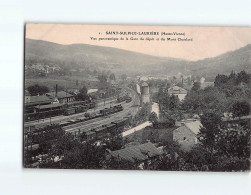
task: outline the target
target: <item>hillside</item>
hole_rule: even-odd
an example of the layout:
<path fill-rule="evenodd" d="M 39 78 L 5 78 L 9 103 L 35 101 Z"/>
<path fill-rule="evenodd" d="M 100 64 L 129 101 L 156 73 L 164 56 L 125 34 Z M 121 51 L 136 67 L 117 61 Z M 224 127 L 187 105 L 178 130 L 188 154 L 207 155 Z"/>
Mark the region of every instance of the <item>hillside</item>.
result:
<path fill-rule="evenodd" d="M 239 71 L 245 70 L 250 73 L 251 71 L 251 44 L 234 51 L 228 52 L 226 53 L 213 58 L 208 58 L 194 62 L 190 62 L 188 66 L 189 67 L 191 72 L 192 72 L 196 75 L 201 75 L 205 77 L 210 76 L 216 75 L 220 73 L 224 73 L 227 74 L 231 72 L 232 70 L 236 72 L 241 72 Z"/>
<path fill-rule="evenodd" d="M 184 69 L 184 63 L 179 63 L 182 61 L 176 59 L 168 58 L 157 57 L 115 48 L 107 47 L 96 46 L 84 44 L 62 45 L 44 41 L 26 39 L 25 48 L 25 59 L 35 59 L 39 61 L 53 62 L 61 65 L 75 67 L 73 66 L 86 67 L 90 67 L 93 69 L 103 69 L 105 70 L 112 69 L 113 72 L 117 73 L 121 73 L 126 72 L 129 74 L 140 74 L 138 73 L 147 74 L 157 74 L 163 71 L 170 71 L 171 74 L 183 69 Z"/>
<path fill-rule="evenodd" d="M 184 60 L 165 57 L 158 57 L 130 51 L 115 48 L 98 46 L 83 44 L 62 45 L 45 41 L 26 39 L 25 46 L 25 57 L 26 61 L 31 59 L 37 62 L 48 62 L 57 64 L 66 68 L 75 68 L 73 67 L 83 68 L 87 67 L 91 69 L 104 70 L 111 70 L 115 73 L 119 74 L 126 73 L 129 75 L 147 74 L 154 75 L 161 74 L 174 75 L 180 72 L 184 74 L 192 74 L 202 76 L 213 76 L 219 73 L 226 73 L 231 72 L 231 70 L 239 71 L 244 69 L 250 72 L 251 58 L 250 59 L 251 51 L 251 45 L 248 45 L 235 51 L 229 52 L 219 56 L 193 62 Z"/>

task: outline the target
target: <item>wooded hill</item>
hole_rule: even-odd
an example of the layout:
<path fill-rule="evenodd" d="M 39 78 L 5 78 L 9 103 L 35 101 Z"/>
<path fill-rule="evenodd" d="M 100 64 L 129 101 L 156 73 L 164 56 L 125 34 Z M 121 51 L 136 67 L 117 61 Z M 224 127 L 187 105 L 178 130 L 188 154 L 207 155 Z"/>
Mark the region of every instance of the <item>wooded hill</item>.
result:
<path fill-rule="evenodd" d="M 25 44 L 25 57 L 26 63 L 31 61 L 41 63 L 53 63 L 59 65 L 63 68 L 85 68 L 87 67 L 94 70 L 111 70 L 116 74 L 126 73 L 129 75 L 141 75 L 145 74 L 152 75 L 175 75 L 179 72 L 186 75 L 190 74 L 207 77 L 213 77 L 220 73 L 229 73 L 233 70 L 239 72 L 242 70 L 251 71 L 251 44 L 234 51 L 231 51 L 213 58 L 209 58 L 197 61 L 190 61 L 179 59 L 164 57 L 158 57 L 130 51 L 115 48 L 82 44 L 62 45 L 46 41 L 26 39 Z"/>

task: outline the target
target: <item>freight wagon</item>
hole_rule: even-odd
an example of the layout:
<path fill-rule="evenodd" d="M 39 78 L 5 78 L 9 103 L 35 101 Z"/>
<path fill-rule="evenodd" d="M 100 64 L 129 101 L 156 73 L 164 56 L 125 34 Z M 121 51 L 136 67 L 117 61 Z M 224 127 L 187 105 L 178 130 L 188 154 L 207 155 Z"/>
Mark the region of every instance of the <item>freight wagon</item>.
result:
<path fill-rule="evenodd" d="M 63 115 L 67 115 L 66 116 L 78 113 L 85 112 L 89 109 L 91 109 L 95 107 L 95 102 L 91 102 L 82 101 L 78 102 L 73 102 L 66 104 L 55 104 L 39 105 L 34 107 L 34 109 L 33 113 L 25 113 L 24 115 L 24 119 L 26 121 L 24 122 L 37 120 L 51 117 Z"/>
<path fill-rule="evenodd" d="M 81 136 L 81 141 L 87 141 L 94 140 L 99 141 L 109 137 L 118 135 L 119 134 L 123 131 L 123 129 L 129 122 L 129 118 L 127 117 L 124 118 L 120 120 L 117 120 L 105 125 L 103 125 L 99 127 L 92 129 L 91 130 L 82 132 L 80 138 Z"/>

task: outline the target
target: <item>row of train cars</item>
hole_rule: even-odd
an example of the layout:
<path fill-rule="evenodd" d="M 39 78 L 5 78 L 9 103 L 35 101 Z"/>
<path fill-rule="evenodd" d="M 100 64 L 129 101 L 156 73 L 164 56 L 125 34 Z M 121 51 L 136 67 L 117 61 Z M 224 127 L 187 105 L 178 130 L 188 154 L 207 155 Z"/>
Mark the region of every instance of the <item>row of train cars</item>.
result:
<path fill-rule="evenodd" d="M 80 127 L 77 132 L 76 130 L 74 133 L 75 137 L 80 139 L 82 141 L 88 141 L 92 140 L 99 141 L 110 137 L 115 136 L 123 132 L 125 126 L 128 125 L 131 118 L 131 116 L 130 115 L 120 119 L 114 120 L 113 122 L 99 126 L 94 128 L 88 129 L 83 129 Z M 62 128 L 63 129 L 67 129 L 68 127 L 64 124 Z M 63 125 L 61 124 L 60 124 L 61 126 Z"/>
<path fill-rule="evenodd" d="M 85 101 L 77 101 L 79 102 L 75 102 L 64 104 L 55 104 L 39 105 L 35 107 L 33 112 L 24 114 L 24 121 L 26 122 L 31 121 L 48 118 L 57 116 L 64 115 L 66 116 L 75 114 L 85 112 L 89 109 L 95 108 L 96 105 L 94 101 L 87 102 Z M 118 103 L 125 101 L 128 103 L 132 101 L 132 98 L 126 95 L 127 96 L 118 97 L 117 100 Z M 112 108 L 100 110 L 101 114 L 105 115 L 111 111 L 109 110 L 115 110 L 118 108 L 115 106 Z"/>
<path fill-rule="evenodd" d="M 123 132 L 125 126 L 129 124 L 131 118 L 132 118 L 130 114 L 127 116 L 120 119 L 115 120 L 110 123 L 106 124 L 93 128 L 85 129 L 81 127 L 83 123 L 84 122 L 88 120 L 103 116 L 103 114 L 109 115 L 110 114 L 118 112 L 123 110 L 123 108 L 121 105 L 117 105 L 108 109 L 99 110 L 101 111 L 97 114 L 95 115 L 86 115 L 80 118 L 73 120 L 65 121 L 58 124 L 62 129 L 62 130 L 66 131 L 71 128 L 74 128 L 78 130 L 73 132 L 74 136 L 82 141 L 87 141 L 94 140 L 96 141 L 113 136 L 115 136 L 122 132 Z M 32 135 L 29 133 L 32 133 L 33 137 L 33 144 L 36 144 L 36 137 L 41 135 L 41 133 L 46 133 L 47 130 L 50 131 L 50 127 L 49 125 L 42 128 L 36 128 L 35 126 L 27 127 L 25 129 L 24 134 L 27 135 Z M 109 114 L 108 112 L 104 113 L 104 110 L 108 111 L 109 109 Z"/>
<path fill-rule="evenodd" d="M 95 102 L 77 101 L 79 102 L 75 102 L 64 104 L 55 104 L 39 105 L 34 107 L 34 111 L 29 113 L 25 113 L 24 116 L 24 120 L 25 122 L 37 120 L 46 118 L 58 116 L 62 115 L 66 115 L 66 116 L 78 113 L 85 112 L 89 109 L 91 109 L 95 107 Z"/>

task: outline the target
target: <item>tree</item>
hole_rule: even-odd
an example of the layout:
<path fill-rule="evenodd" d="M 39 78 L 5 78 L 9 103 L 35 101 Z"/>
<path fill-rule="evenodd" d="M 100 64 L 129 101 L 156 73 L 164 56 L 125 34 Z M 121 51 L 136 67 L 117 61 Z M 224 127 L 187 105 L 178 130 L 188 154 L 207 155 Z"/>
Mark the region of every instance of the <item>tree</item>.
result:
<path fill-rule="evenodd" d="M 175 85 L 182 88 L 184 87 L 184 86 L 182 82 L 180 82 Z"/>
<path fill-rule="evenodd" d="M 84 94 L 85 96 L 87 94 L 87 90 L 88 91 L 86 86 L 84 86 L 80 89 L 80 93 Z"/>
<path fill-rule="evenodd" d="M 173 95 L 171 95 L 169 101 L 169 109 L 172 110 L 176 110 L 178 108 L 179 104 L 179 98 L 177 96 Z"/>
<path fill-rule="evenodd" d="M 203 112 L 214 111 L 221 113 L 228 111 L 230 103 L 225 94 L 222 90 L 216 87 L 207 87 L 204 89 L 197 91 L 195 91 L 191 90 L 187 95 L 184 100 L 182 104 L 182 108 L 187 111 L 195 113 L 200 114 Z"/>
<path fill-rule="evenodd" d="M 237 102 L 233 104 L 232 108 L 233 116 L 235 117 L 239 117 L 247 115 L 249 115 L 250 111 L 250 104 L 246 101 L 237 101 Z"/>
<path fill-rule="evenodd" d="M 187 111 L 195 113 L 194 112 L 200 113 L 202 103 L 203 103 L 201 99 L 201 97 L 198 93 L 194 91 L 190 91 L 185 98 L 183 103 L 182 104 L 182 108 Z"/>
<path fill-rule="evenodd" d="M 41 86 L 36 84 L 37 85 L 29 86 L 27 89 L 31 96 L 42 95 L 49 92 L 49 88 L 45 86 Z"/>
<path fill-rule="evenodd" d="M 93 70 L 93 74 L 94 76 L 98 74 L 97 70 L 95 70 L 97 69 Z"/>
<path fill-rule="evenodd" d="M 146 103 L 144 104 L 143 104 L 142 108 L 137 112 L 132 121 L 132 124 L 136 126 L 136 125 L 146 121 L 147 120 L 148 120 L 151 113 L 151 111 L 152 105 L 150 103 Z"/>
<path fill-rule="evenodd" d="M 202 126 L 198 135 L 199 140 L 200 140 L 204 147 L 208 149 L 210 152 L 212 158 L 213 155 L 215 146 L 218 133 L 220 132 L 221 119 L 220 115 L 217 114 L 213 112 L 207 112 L 200 117 Z"/>
<path fill-rule="evenodd" d="M 191 90 L 195 91 L 199 91 L 199 90 L 201 86 L 200 82 L 194 82 L 193 86 Z"/>
<path fill-rule="evenodd" d="M 175 120 L 174 115 L 173 117 L 170 113 L 162 111 L 161 112 L 160 117 L 162 121 L 163 121 L 167 124 L 168 124 L 169 127 L 171 127 L 175 126 Z"/>
<path fill-rule="evenodd" d="M 169 105 L 168 107 L 170 97 L 168 93 L 166 92 L 164 88 L 159 88 L 159 89 L 158 93 L 156 97 L 154 97 L 157 101 L 159 104 L 161 109 L 168 109 Z"/>
<path fill-rule="evenodd" d="M 48 158 L 43 161 L 40 165 L 41 168 L 52 168 L 75 169 L 98 169 L 102 168 L 102 163 L 105 159 L 105 151 L 103 147 L 102 146 L 98 146 L 92 142 L 84 142 L 82 143 L 75 139 L 73 135 L 69 133 L 70 134 L 66 134 L 63 136 L 58 138 L 53 147 L 47 154 Z M 59 163 L 58 162 L 54 162 L 54 157 L 58 157 L 61 159 Z"/>
<path fill-rule="evenodd" d="M 218 74 L 215 79 L 214 84 L 215 87 L 220 87 L 228 82 L 228 76 L 224 75 L 222 75 Z"/>
<path fill-rule="evenodd" d="M 122 159 L 116 158 L 115 159 L 112 155 L 111 158 L 109 160 L 105 160 L 104 163 L 103 168 L 107 169 L 116 170 L 138 170 L 139 168 L 139 164 L 140 164 L 135 158 L 135 161 L 133 162 Z"/>
<path fill-rule="evenodd" d="M 111 73 L 109 77 L 110 80 L 114 80 L 115 82 L 116 78 L 115 75 L 113 74 L 115 73 Z"/>
<path fill-rule="evenodd" d="M 107 73 L 103 71 L 102 73 L 98 75 L 99 83 L 99 89 L 107 89 L 109 86 L 108 81 L 107 83 L 108 78 L 108 74 Z"/>
<path fill-rule="evenodd" d="M 188 85 L 190 86 L 192 84 L 191 77 L 188 77 L 187 80 Z"/>
<path fill-rule="evenodd" d="M 249 159 L 250 155 L 250 121 L 237 121 L 236 123 L 230 124 L 224 127 L 222 127 L 220 132 L 218 135 L 217 144 L 217 148 L 219 155 L 224 155 L 230 157 L 246 158 Z"/>
<path fill-rule="evenodd" d="M 102 141 L 102 144 L 106 146 L 105 147 L 110 149 L 112 151 L 121 149 L 123 145 L 123 138 L 121 134 L 115 135 L 114 134 L 110 136 L 109 139 L 104 139 L 106 140 Z"/>
<path fill-rule="evenodd" d="M 88 99 L 87 91 L 88 91 L 86 87 L 87 86 L 83 86 L 80 90 L 79 94 L 77 94 L 76 99 L 79 100 L 84 100 Z"/>
<path fill-rule="evenodd" d="M 241 72 L 237 74 L 236 83 L 238 84 L 242 82 L 248 84 L 250 80 L 250 75 L 245 72 L 246 71 L 241 71 Z"/>
<path fill-rule="evenodd" d="M 151 112 L 150 116 L 149 117 L 149 121 L 153 123 L 158 121 L 158 117 L 156 113 L 155 112 Z"/>
<path fill-rule="evenodd" d="M 230 84 L 231 85 L 235 85 L 236 83 L 236 75 L 234 71 L 232 71 L 228 77 L 228 86 Z"/>
<path fill-rule="evenodd" d="M 99 78 L 100 83 L 106 83 L 107 81 L 108 75 L 103 71 L 102 73 L 98 75 L 98 80 Z"/>

